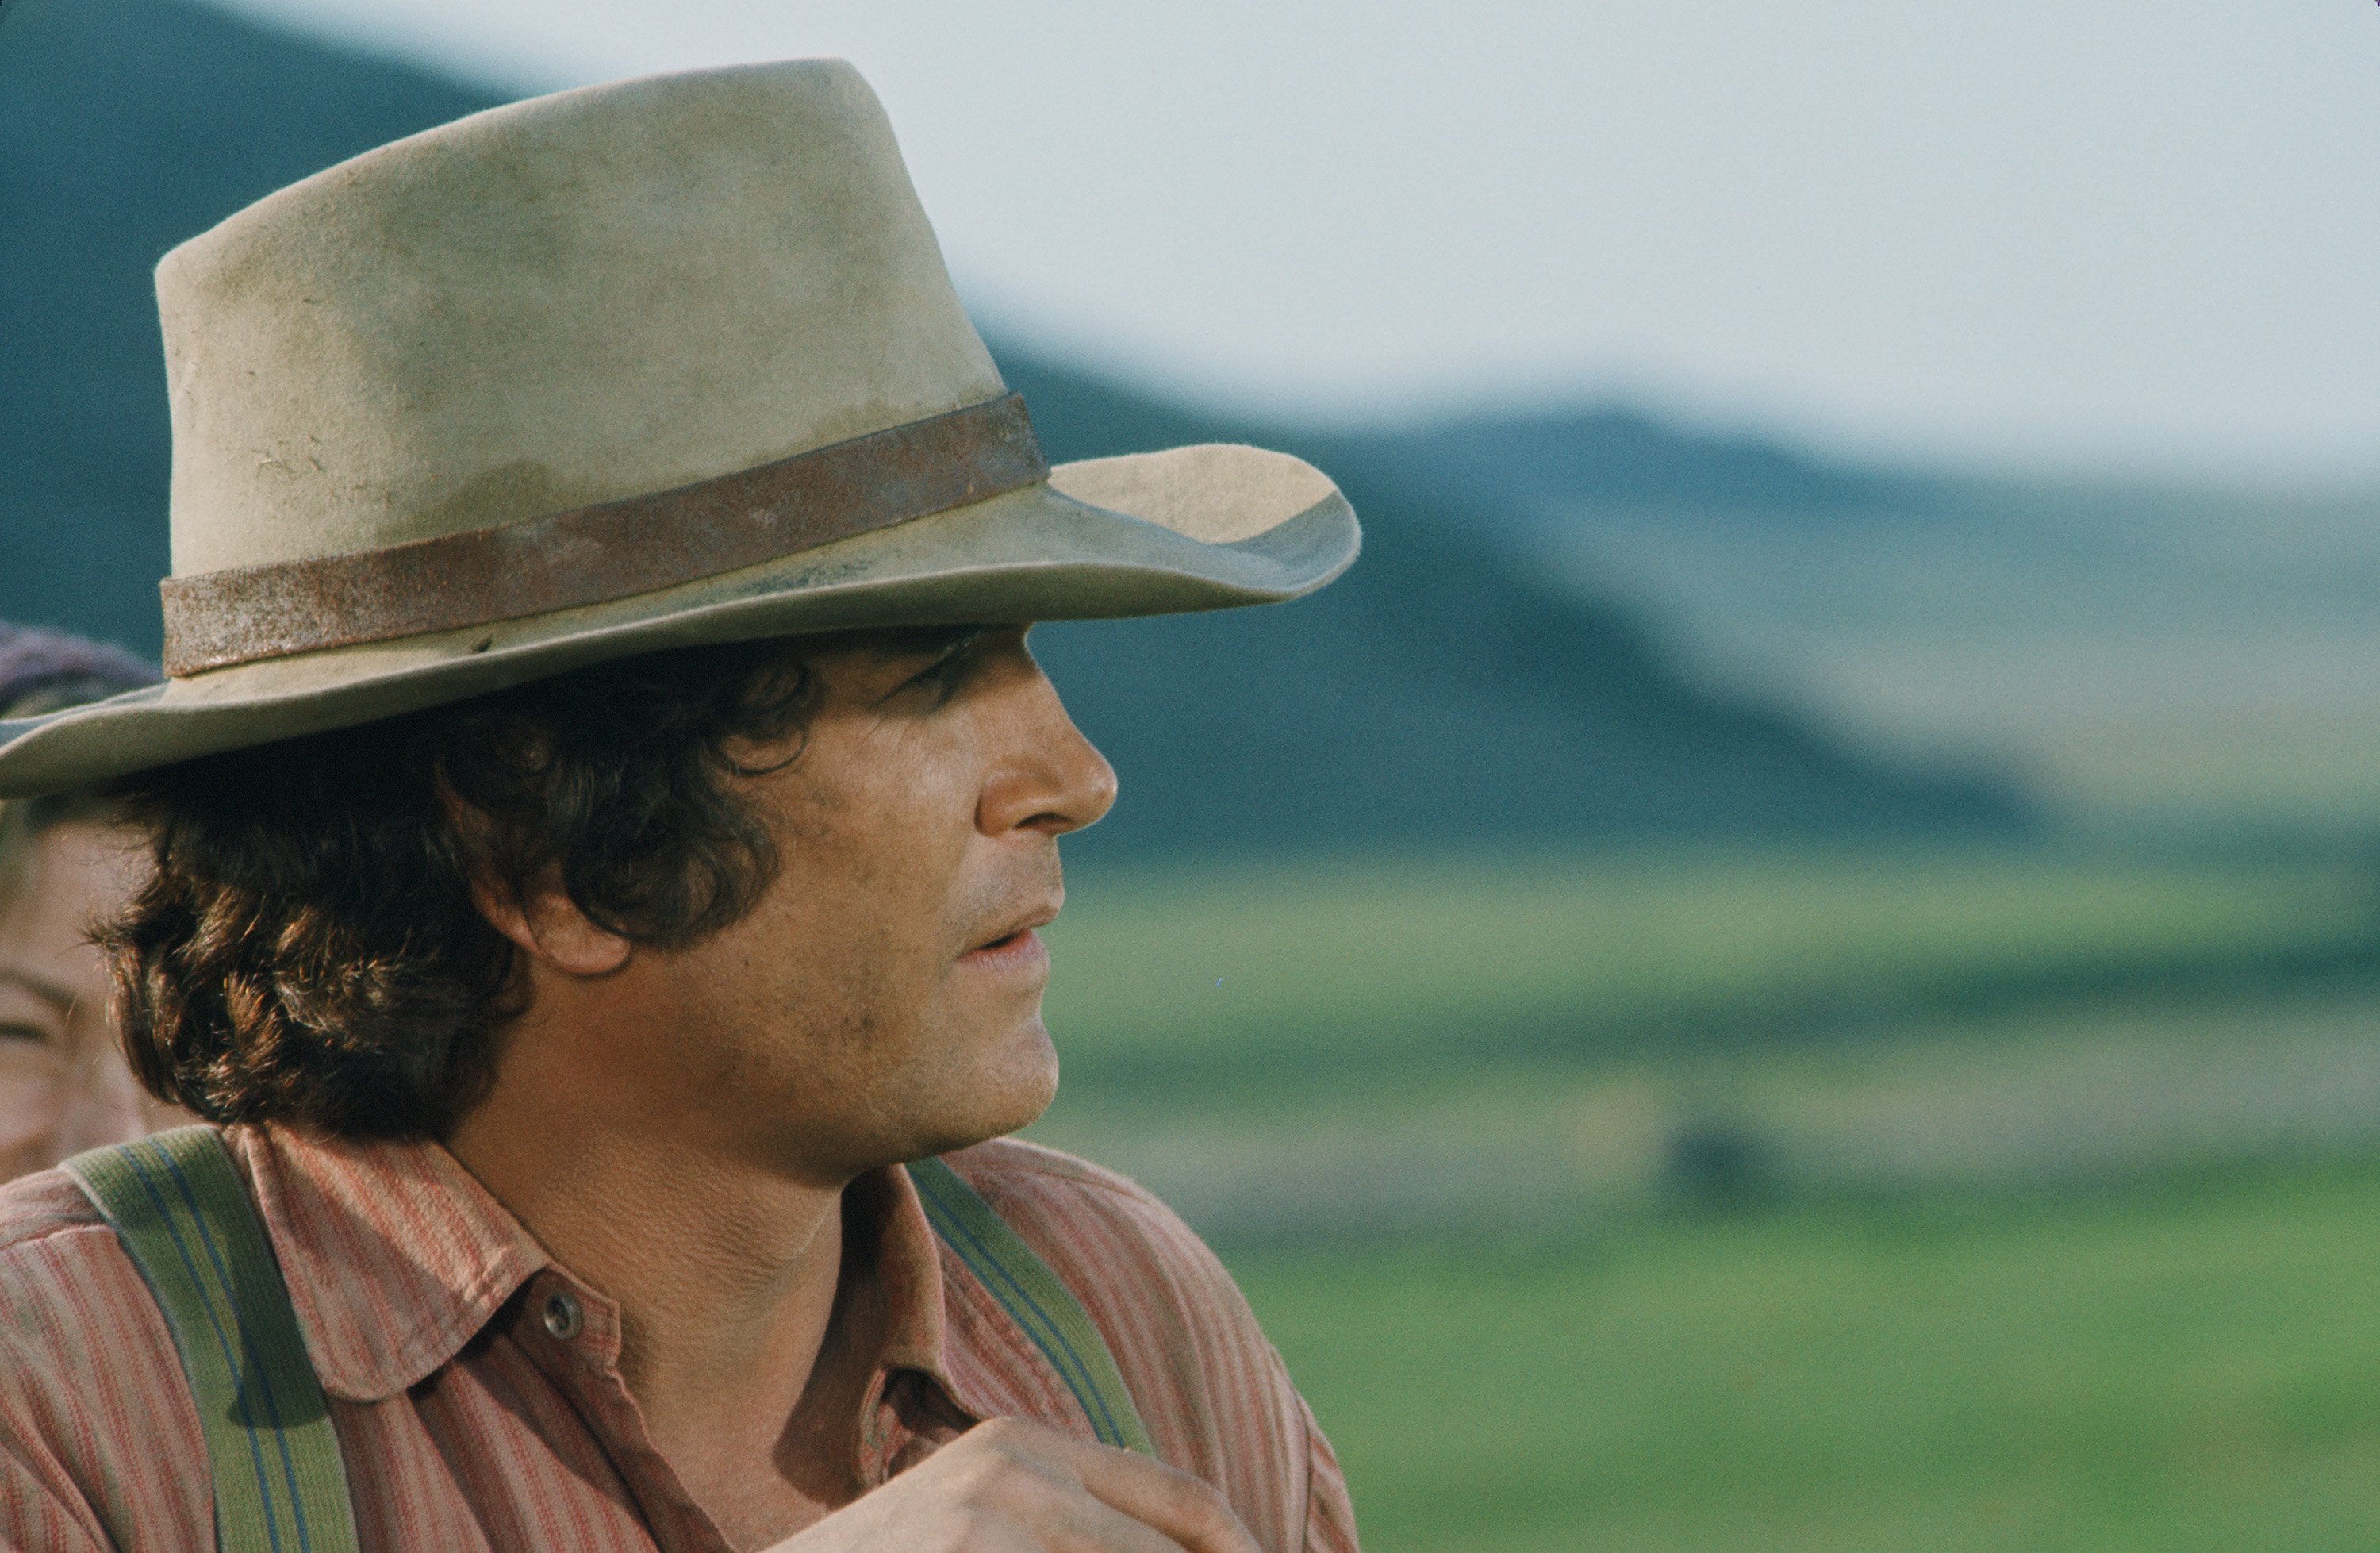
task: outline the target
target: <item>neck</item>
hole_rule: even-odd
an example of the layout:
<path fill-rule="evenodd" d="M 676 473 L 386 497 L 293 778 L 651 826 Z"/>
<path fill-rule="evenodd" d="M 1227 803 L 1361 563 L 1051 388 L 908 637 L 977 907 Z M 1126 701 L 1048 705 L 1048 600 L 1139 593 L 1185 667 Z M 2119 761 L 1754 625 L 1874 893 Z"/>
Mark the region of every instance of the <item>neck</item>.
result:
<path fill-rule="evenodd" d="M 853 1377 L 842 1373 L 869 1351 L 836 1299 L 843 1267 L 843 1194 L 850 1178 L 801 1179 L 737 1156 L 701 1126 L 702 1114 L 634 1085 L 589 1086 L 584 1050 L 554 1031 L 511 1031 L 497 1082 L 446 1141 L 453 1153 L 565 1268 L 618 1303 L 623 1327 L 620 1370 L 657 1446 L 722 1526 L 773 1527 L 805 1520 L 845 1498 L 831 1419 Z"/>

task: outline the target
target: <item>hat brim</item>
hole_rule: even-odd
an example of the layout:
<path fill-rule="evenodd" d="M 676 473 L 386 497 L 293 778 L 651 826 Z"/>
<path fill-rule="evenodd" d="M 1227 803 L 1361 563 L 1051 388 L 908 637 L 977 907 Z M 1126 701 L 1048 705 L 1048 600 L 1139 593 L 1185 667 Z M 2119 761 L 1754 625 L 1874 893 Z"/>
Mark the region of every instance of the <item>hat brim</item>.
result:
<path fill-rule="evenodd" d="M 1354 512 L 1325 475 L 1287 454 L 1216 445 L 1060 466 L 1048 483 L 759 565 L 614 602 L 385 642 L 365 643 L 215 669 L 37 718 L 0 722 L 0 798 L 22 798 L 115 779 L 173 763 L 414 712 L 620 656 L 705 643 L 892 625 L 1112 618 L 1208 610 L 1289 600 L 1326 584 L 1354 562 L 1361 541 Z"/>

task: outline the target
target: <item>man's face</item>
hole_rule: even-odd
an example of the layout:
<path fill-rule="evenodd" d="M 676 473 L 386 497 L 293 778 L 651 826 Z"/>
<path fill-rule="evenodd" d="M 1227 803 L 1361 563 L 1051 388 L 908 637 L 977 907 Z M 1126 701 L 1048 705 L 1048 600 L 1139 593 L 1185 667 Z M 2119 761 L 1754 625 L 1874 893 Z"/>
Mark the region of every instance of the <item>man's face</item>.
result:
<path fill-rule="evenodd" d="M 1038 1115 L 1054 1094 L 1058 1067 L 1039 1009 L 1050 964 L 1038 935 L 1063 900 L 1057 838 L 1103 816 L 1116 793 L 1113 770 L 1075 728 L 1025 644 L 1025 627 L 857 633 L 829 641 L 810 661 L 818 690 L 803 732 L 784 744 L 735 751 L 749 767 L 778 767 L 743 782 L 776 837 L 782 870 L 757 909 L 735 926 L 683 950 L 639 951 L 632 973 L 648 986 L 653 1036 L 636 1080 L 668 1092 L 722 1147 L 831 1174 L 948 1150 L 1015 1130 Z"/>

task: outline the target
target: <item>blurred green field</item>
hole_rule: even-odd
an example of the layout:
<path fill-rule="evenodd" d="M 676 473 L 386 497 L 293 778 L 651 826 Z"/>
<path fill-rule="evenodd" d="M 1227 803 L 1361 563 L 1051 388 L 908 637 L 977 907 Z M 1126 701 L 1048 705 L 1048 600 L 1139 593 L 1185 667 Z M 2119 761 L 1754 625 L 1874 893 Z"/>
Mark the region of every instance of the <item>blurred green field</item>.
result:
<path fill-rule="evenodd" d="M 1232 872 L 1084 875 L 1055 928 L 1049 1011 L 1067 1083 L 1036 1134 L 1140 1175 L 1219 1242 L 1345 1458 L 1374 1553 L 1955 1550 L 2362 1549 L 2380 1546 L 2380 887 L 2360 853 L 1937 849 L 1387 859 Z M 1714 1129 L 1749 1151 L 1758 1190 L 1736 1199 L 1680 1191 L 1681 1142 Z"/>
<path fill-rule="evenodd" d="M 1415 1059 L 1440 1067 L 1532 1056 L 1585 1057 L 1779 1025 L 1832 1025 L 1926 1007 L 1992 1007 L 2065 992 L 2295 975 L 2380 959 L 2380 885 L 2362 856 L 2200 858 L 2109 850 L 1906 848 L 1870 850 L 1639 851 L 1466 858 L 1393 858 L 1077 877 L 1066 913 L 1049 931 L 1056 969 L 1045 1006 L 1075 1082 L 1294 1083 L 1389 1073 Z"/>
<path fill-rule="evenodd" d="M 1207 1231 L 1231 1237 L 1403 1230 L 1552 1212 L 1572 1220 L 1666 1191 L 1693 1137 L 1718 1138 L 1767 1190 L 1838 1192 L 2084 1184 L 2236 1159 L 2259 1163 L 2380 1150 L 2380 879 L 2360 850 L 2183 852 L 2066 845 L 1394 858 L 1082 877 L 1050 937 L 1055 971 L 1046 1004 L 1065 1071 L 1059 1099 L 1034 1134 L 1140 1176 Z"/>
<path fill-rule="evenodd" d="M 1532 1248 L 1460 1242 L 1242 1253 L 1233 1267 L 1342 1456 L 1372 1553 L 1572 1553 L 1587 1549 L 1839 1553 L 1962 1550 L 2342 1553 L 2380 1546 L 2380 1170 L 2238 1177 L 2068 1202 L 1940 1202 L 1925 1206 L 1803 1205 L 1747 1216 L 1659 1217 Z"/>

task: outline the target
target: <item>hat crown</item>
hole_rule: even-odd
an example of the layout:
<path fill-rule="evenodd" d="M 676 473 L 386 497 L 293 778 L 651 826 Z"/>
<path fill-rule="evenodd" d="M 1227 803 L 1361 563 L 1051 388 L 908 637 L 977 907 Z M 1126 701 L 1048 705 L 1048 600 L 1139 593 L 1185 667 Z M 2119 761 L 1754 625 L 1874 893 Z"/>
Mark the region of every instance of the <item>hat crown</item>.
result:
<path fill-rule="evenodd" d="M 366 551 L 695 483 L 982 401 L 1003 392 L 997 370 L 961 307 L 880 106 L 856 69 L 835 59 L 683 73 L 588 88 L 501 107 L 375 150 L 267 197 L 168 254 L 157 271 L 174 426 L 173 553 L 176 576 Z"/>

